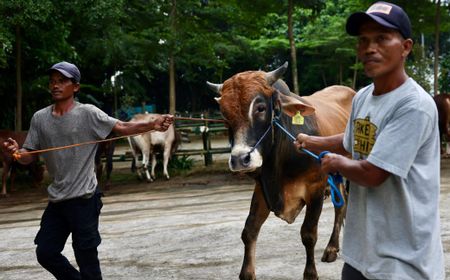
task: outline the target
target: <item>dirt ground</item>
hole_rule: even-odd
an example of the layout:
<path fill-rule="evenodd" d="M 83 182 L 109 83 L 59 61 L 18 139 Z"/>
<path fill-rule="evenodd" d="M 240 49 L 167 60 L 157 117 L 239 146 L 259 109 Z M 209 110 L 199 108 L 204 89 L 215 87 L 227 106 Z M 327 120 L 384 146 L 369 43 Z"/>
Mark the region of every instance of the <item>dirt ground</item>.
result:
<path fill-rule="evenodd" d="M 248 213 L 253 187 L 252 181 L 248 177 L 230 174 L 227 170 L 225 162 L 218 162 L 214 169 L 200 168 L 190 175 L 173 177 L 169 182 L 161 179 L 149 184 L 131 178 L 125 182 L 114 183 L 111 189 L 105 192 L 100 229 L 103 241 L 99 248 L 99 253 L 104 279 L 124 280 L 139 279 L 165 280 L 170 279 L 238 279 L 243 255 L 243 246 L 240 235 Z M 0 200 L 0 279 L 10 280 L 37 279 L 53 279 L 50 274 L 40 267 L 35 258 L 33 240 L 39 226 L 39 221 L 47 202 L 44 189 L 15 193 L 9 197 Z M 301 279 L 305 262 L 305 254 L 299 232 L 304 213 L 290 226 L 272 214 L 262 228 L 257 245 L 257 279 Z M 330 235 L 333 218 L 332 202 L 326 200 L 320 221 L 318 242 L 315 249 L 318 274 L 321 280 L 339 279 L 342 263 L 341 257 L 332 264 L 320 262 L 320 258 Z M 450 159 L 443 159 L 441 174 L 441 204 L 442 236 L 445 249 L 447 278 L 450 279 Z M 75 264 L 70 238 L 63 253 Z M 114 172 L 130 172 L 125 168 Z"/>

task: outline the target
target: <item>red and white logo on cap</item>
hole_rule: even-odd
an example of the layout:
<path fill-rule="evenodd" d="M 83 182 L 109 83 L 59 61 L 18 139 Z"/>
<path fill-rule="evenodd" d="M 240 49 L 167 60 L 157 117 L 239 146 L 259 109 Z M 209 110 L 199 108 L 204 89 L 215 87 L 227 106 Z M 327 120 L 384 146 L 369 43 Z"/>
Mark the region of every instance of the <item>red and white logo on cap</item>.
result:
<path fill-rule="evenodd" d="M 388 15 L 389 15 L 391 10 L 392 10 L 392 6 L 391 6 L 387 4 L 380 3 L 376 3 L 370 7 L 369 8 L 366 13 L 382 13 Z"/>

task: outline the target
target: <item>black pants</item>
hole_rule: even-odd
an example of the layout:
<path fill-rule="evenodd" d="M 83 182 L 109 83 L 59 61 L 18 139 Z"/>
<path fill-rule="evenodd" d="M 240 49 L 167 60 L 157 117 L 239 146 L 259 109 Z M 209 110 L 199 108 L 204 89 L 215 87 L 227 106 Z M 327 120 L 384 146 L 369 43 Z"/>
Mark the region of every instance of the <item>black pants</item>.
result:
<path fill-rule="evenodd" d="M 56 203 L 50 202 L 45 210 L 41 220 L 40 229 L 34 241 L 37 246 L 36 253 L 38 262 L 58 279 L 70 280 L 73 279 L 102 279 L 97 249 L 101 239 L 98 229 L 100 211 L 102 207 L 101 193 L 97 193 L 89 198 L 78 198 Z M 70 264 L 66 257 L 61 254 L 70 233 L 72 233 L 72 245 L 77 263 L 79 267 L 79 271 Z"/>
<path fill-rule="evenodd" d="M 364 277 L 361 272 L 360 272 L 351 266 L 346 263 L 344 263 L 341 280 L 369 280 L 369 279 Z"/>

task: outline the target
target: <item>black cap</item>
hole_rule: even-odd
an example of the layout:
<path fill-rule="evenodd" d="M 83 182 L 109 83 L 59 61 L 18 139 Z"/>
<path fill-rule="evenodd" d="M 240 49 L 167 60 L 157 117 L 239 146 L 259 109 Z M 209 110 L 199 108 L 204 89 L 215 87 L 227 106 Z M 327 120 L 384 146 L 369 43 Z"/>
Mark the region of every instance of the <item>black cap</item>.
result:
<path fill-rule="evenodd" d="M 48 71 L 49 72 L 50 72 L 54 70 L 59 72 L 66 77 L 71 79 L 78 83 L 80 82 L 81 75 L 79 70 L 76 65 L 73 64 L 65 61 L 54 64 Z"/>
<path fill-rule="evenodd" d="M 411 38 L 412 31 L 411 30 L 411 24 L 408 16 L 402 8 L 394 4 L 382 1 L 374 3 L 366 12 L 362 12 L 352 13 L 347 20 L 346 26 L 346 30 L 349 35 L 355 36 L 359 35 L 359 29 L 362 23 L 366 22 L 368 20 L 373 20 L 382 26 L 398 30 L 402 36 L 406 39 Z"/>

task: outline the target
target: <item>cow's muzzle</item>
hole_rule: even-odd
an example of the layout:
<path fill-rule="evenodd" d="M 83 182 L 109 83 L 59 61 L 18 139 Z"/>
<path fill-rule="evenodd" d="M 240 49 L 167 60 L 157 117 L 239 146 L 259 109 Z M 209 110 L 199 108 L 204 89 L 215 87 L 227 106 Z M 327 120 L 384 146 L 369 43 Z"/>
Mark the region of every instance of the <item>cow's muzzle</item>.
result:
<path fill-rule="evenodd" d="M 251 150 L 246 148 L 246 151 L 232 151 L 229 160 L 229 167 L 231 171 L 236 172 L 250 172 L 254 171 L 262 165 L 262 159 L 260 154 L 257 149 Z"/>
<path fill-rule="evenodd" d="M 232 155 L 230 158 L 230 165 L 232 168 L 233 169 L 245 169 L 249 167 L 251 159 L 251 157 L 250 153 L 248 153 L 244 154 L 235 156 Z"/>

